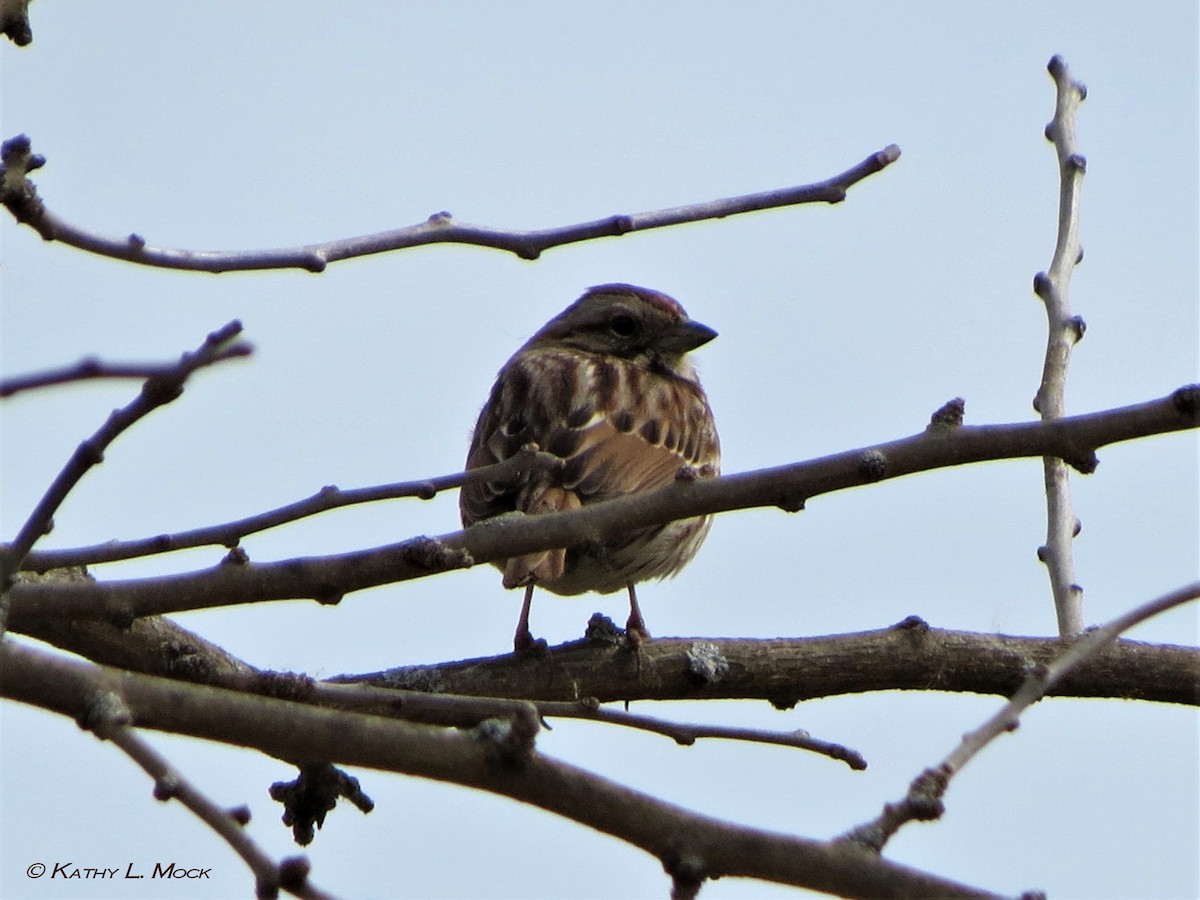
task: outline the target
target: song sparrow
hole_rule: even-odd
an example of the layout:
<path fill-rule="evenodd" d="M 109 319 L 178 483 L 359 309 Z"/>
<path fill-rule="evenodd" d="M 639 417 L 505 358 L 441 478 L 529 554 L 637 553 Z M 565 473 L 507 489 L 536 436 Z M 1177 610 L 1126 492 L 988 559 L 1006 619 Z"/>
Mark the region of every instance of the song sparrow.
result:
<path fill-rule="evenodd" d="M 511 511 L 535 514 L 572 509 L 601 500 L 659 488 L 685 473 L 718 474 L 720 459 L 719 441 L 706 395 L 686 354 L 716 337 L 716 331 L 689 319 L 679 303 L 664 294 L 624 283 L 595 286 L 536 333 L 502 368 L 475 427 L 466 466 L 470 470 L 502 461 L 532 442 L 565 461 L 559 472 L 534 471 L 518 482 L 476 482 L 463 486 L 459 508 L 464 526 Z M 626 634 L 634 641 L 648 637 L 633 585 L 648 579 L 674 575 L 691 560 L 710 529 L 709 516 L 633 530 L 611 541 L 523 555 L 499 562 L 505 588 L 526 587 L 513 647 L 521 653 L 537 646 L 529 631 L 530 602 L 535 585 L 560 595 L 628 590 L 631 605 Z"/>

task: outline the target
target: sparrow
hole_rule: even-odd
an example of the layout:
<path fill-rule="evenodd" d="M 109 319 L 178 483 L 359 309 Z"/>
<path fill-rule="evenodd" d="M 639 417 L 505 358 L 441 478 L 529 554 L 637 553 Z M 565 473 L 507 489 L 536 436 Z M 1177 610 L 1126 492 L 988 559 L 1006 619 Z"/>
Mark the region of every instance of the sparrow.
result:
<path fill-rule="evenodd" d="M 665 294 L 633 285 L 616 283 L 593 287 L 533 335 L 503 366 L 475 425 L 466 464 L 468 471 L 501 462 L 531 444 L 562 459 L 561 468 L 530 470 L 517 480 L 470 482 L 460 490 L 460 513 L 464 527 L 506 513 L 540 514 L 574 509 L 612 498 L 653 490 L 683 477 L 719 475 L 720 447 L 713 415 L 688 353 L 716 338 L 716 331 L 689 318 L 680 303 Z M 505 588 L 525 587 L 523 604 L 514 639 L 514 650 L 521 654 L 546 646 L 530 634 L 529 613 L 535 586 L 560 595 L 627 590 L 631 607 L 625 634 L 634 644 L 649 637 L 634 588 L 638 582 L 676 575 L 694 556 L 710 529 L 711 517 L 705 516 L 637 529 L 607 541 L 521 555 L 497 562 Z"/>

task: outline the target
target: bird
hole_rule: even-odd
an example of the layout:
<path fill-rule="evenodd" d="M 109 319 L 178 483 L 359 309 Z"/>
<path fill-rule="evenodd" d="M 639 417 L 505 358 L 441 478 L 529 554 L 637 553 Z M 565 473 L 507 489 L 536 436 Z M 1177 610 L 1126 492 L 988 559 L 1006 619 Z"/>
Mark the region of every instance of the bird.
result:
<path fill-rule="evenodd" d="M 710 405 L 688 354 L 718 336 L 715 330 L 690 318 L 678 301 L 661 292 L 623 283 L 596 285 L 538 330 L 501 368 L 473 431 L 466 463 L 467 472 L 506 460 L 532 445 L 561 459 L 560 467 L 529 469 L 516 479 L 468 481 L 460 491 L 460 514 L 464 529 L 502 514 L 534 515 L 574 509 L 613 498 L 654 490 L 681 478 L 716 476 L 720 470 L 720 443 Z M 594 591 L 605 594 L 627 589 L 630 605 L 626 637 L 634 645 L 650 637 L 636 597 L 636 583 L 675 575 L 692 559 L 709 532 L 712 517 L 702 516 L 637 529 L 601 542 L 526 554 L 498 561 L 505 587 L 526 589 L 513 644 L 516 654 L 545 650 L 546 642 L 533 639 L 528 620 L 535 586 L 565 597 Z"/>

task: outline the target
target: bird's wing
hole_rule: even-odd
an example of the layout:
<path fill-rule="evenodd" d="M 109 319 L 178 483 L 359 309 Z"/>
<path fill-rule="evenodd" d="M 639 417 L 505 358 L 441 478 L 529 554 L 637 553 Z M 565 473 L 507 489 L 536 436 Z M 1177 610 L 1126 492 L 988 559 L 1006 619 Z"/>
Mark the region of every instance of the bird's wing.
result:
<path fill-rule="evenodd" d="M 518 355 L 502 371 L 478 420 L 466 466 L 471 470 L 502 461 L 532 443 L 565 460 L 561 473 L 535 471 L 515 480 L 473 482 L 461 489 L 460 504 L 464 525 L 513 510 L 531 513 L 551 511 L 574 505 L 563 499 L 556 503 L 545 491 L 553 486 L 573 493 L 581 503 L 652 489 L 670 483 L 684 466 L 699 465 L 716 457 L 717 438 L 703 394 L 690 382 L 658 376 L 641 380 L 642 387 L 635 386 L 632 367 L 570 351 L 549 350 Z"/>

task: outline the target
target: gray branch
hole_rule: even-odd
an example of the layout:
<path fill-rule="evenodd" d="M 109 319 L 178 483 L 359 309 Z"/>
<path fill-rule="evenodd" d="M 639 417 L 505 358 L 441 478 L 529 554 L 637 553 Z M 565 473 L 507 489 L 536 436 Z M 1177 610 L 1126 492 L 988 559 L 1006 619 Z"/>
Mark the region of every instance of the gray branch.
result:
<path fill-rule="evenodd" d="M 1083 85 L 1071 79 L 1065 60 L 1055 55 L 1047 66 L 1056 86 L 1056 106 L 1053 119 L 1044 132 L 1055 148 L 1060 172 L 1060 191 L 1057 240 L 1049 272 L 1039 272 L 1034 281 L 1035 292 L 1043 301 L 1047 313 L 1048 334 L 1043 373 L 1033 405 L 1045 422 L 1065 416 L 1065 390 L 1067 369 L 1073 345 L 1084 335 L 1085 325 L 1080 317 L 1071 315 L 1067 292 L 1072 270 L 1083 257 L 1079 236 L 1079 213 L 1081 185 L 1086 163 L 1076 149 L 1075 112 L 1087 93 Z M 1076 634 L 1083 630 L 1082 588 L 1076 583 L 1072 542 L 1080 527 L 1073 510 L 1070 488 L 1070 473 L 1063 459 L 1048 455 L 1043 462 L 1047 509 L 1047 538 L 1038 555 L 1047 566 L 1061 636 Z"/>
<path fill-rule="evenodd" d="M 423 222 L 383 232 L 296 247 L 245 251 L 200 251 L 152 247 L 139 233 L 123 238 L 104 237 L 74 225 L 47 209 L 27 175 L 47 162 L 44 157 L 32 153 L 29 138 L 21 134 L 4 142 L 1 200 L 17 221 L 32 226 L 45 240 L 57 240 L 89 252 L 143 265 L 217 273 L 232 271 L 297 268 L 318 274 L 331 262 L 438 243 L 466 244 L 505 251 L 527 260 L 537 259 L 544 250 L 567 244 L 767 209 L 810 203 L 838 203 L 845 199 L 849 188 L 900 158 L 900 148 L 889 145 L 842 173 L 814 183 L 640 213 L 614 215 L 592 221 L 531 231 L 515 231 L 458 222 L 449 212 L 437 212 Z"/>

